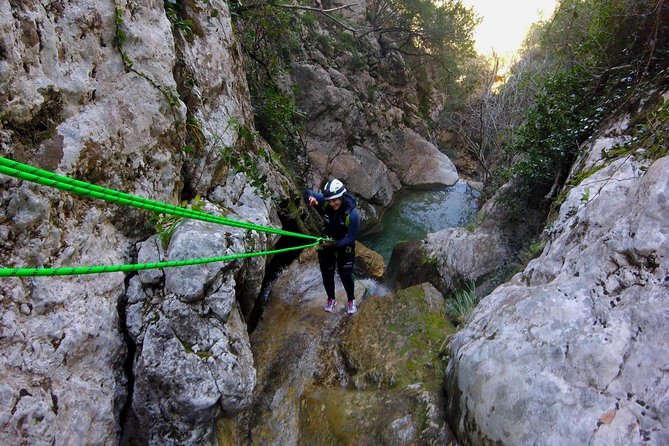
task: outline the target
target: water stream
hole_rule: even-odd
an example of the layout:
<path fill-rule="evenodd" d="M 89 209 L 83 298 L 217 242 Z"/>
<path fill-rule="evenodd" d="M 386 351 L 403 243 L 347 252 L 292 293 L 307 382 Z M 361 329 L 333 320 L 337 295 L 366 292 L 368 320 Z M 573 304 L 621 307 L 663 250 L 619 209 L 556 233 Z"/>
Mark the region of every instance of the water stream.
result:
<path fill-rule="evenodd" d="M 453 186 L 427 190 L 408 190 L 399 193 L 393 204 L 383 215 L 380 230 L 361 236 L 360 241 L 365 245 L 381 254 L 387 265 L 394 246 L 401 241 L 424 239 L 428 233 L 435 232 L 446 228 L 466 225 L 474 218 L 477 209 L 480 193 L 472 188 L 464 181 L 460 180 Z"/>

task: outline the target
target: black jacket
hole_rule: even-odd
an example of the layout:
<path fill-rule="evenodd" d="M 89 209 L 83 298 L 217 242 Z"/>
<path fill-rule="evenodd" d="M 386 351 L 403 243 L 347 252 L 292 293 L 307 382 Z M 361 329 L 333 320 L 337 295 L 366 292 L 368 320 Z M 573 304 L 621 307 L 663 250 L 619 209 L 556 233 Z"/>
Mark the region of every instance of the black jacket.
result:
<path fill-rule="evenodd" d="M 333 245 L 338 248 L 354 245 L 359 231 L 359 215 L 356 208 L 357 200 L 350 193 L 345 193 L 342 197 L 342 204 L 337 211 L 324 198 L 324 196 L 320 193 L 309 190 L 305 190 L 304 195 L 306 201 L 311 196 L 317 199 L 318 203 L 317 210 L 324 220 L 324 234 L 337 242 Z"/>

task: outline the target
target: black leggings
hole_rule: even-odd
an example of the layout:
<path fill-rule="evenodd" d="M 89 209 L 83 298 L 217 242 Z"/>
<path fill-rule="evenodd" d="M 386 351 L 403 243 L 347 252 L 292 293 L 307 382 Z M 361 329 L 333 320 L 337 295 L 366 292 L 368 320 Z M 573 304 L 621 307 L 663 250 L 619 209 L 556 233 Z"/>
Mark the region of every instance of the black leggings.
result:
<path fill-rule="evenodd" d="M 354 246 L 350 246 L 341 248 L 322 246 L 318 252 L 318 256 L 323 283 L 328 299 L 335 299 L 335 285 L 334 281 L 335 263 L 337 266 L 337 270 L 344 288 L 346 292 L 348 301 L 354 300 L 354 289 L 353 268 L 355 257 L 355 251 Z"/>

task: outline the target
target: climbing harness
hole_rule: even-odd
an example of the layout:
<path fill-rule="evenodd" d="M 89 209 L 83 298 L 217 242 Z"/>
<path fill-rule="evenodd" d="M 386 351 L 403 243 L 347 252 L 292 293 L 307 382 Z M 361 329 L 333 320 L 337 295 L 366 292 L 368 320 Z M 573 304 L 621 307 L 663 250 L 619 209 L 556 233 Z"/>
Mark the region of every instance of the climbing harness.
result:
<path fill-rule="evenodd" d="M 6 175 L 87 197 L 100 199 L 110 202 L 146 209 L 156 213 L 163 213 L 233 227 L 307 239 L 311 240 L 311 243 L 300 246 L 250 253 L 245 253 L 207 258 L 140 264 L 51 268 L 0 268 L 0 277 L 43 276 L 90 274 L 135 271 L 158 268 L 186 266 L 276 254 L 294 250 L 299 250 L 319 245 L 326 238 L 303 234 L 230 219 L 191 209 L 182 208 L 174 205 L 147 199 L 59 175 L 5 158 L 0 156 L 0 174 Z"/>

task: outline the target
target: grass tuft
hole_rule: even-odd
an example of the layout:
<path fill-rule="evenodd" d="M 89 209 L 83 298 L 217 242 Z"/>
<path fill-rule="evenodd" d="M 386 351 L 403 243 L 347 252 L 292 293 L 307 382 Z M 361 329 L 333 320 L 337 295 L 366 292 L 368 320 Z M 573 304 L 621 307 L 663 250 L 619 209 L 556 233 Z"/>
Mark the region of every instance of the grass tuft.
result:
<path fill-rule="evenodd" d="M 474 281 L 472 279 L 466 283 L 465 287 L 455 292 L 451 298 L 446 301 L 446 314 L 452 321 L 458 325 L 463 325 L 467 320 L 476 306 L 479 300 L 476 294 L 476 289 Z"/>

